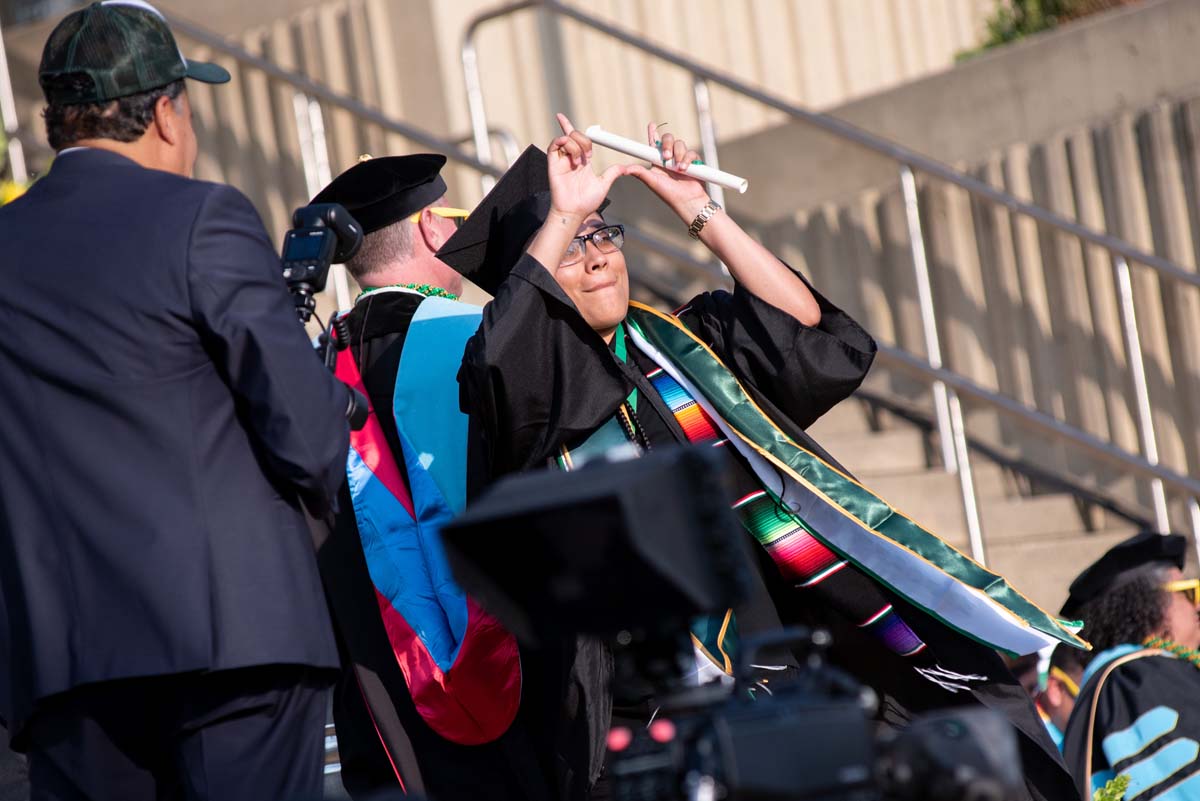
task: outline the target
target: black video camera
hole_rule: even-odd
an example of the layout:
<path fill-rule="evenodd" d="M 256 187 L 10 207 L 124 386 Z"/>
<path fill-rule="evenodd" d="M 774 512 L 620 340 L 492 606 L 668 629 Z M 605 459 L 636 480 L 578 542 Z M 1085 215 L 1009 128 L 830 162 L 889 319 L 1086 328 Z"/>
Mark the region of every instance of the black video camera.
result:
<path fill-rule="evenodd" d="M 680 448 L 656 451 L 636 460 L 591 463 L 569 474 L 546 471 L 502 479 L 442 532 L 447 554 L 459 584 L 525 642 L 585 634 L 606 640 L 614 655 L 613 687 L 651 687 L 658 710 L 650 726 L 612 728 L 607 769 L 618 801 L 786 801 L 792 799 L 899 799 L 1004 801 L 1022 784 L 1016 742 L 1006 720 L 987 710 L 963 710 L 921 718 L 902 733 L 877 736 L 872 722 L 875 694 L 824 661 L 829 634 L 792 628 L 745 642 L 734 684 L 688 685 L 682 678 L 695 663 L 687 626 L 698 615 L 725 611 L 742 597 L 751 566 L 748 538 L 727 505 L 721 464 L 710 449 Z M 759 652 L 785 646 L 797 665 L 766 685 L 755 685 L 753 665 Z"/>
<path fill-rule="evenodd" d="M 324 289 L 331 264 L 347 262 L 361 247 L 363 236 L 362 227 L 340 204 L 329 203 L 308 205 L 295 210 L 293 216 L 293 228 L 285 234 L 282 250 L 282 266 L 283 276 L 293 297 L 301 323 L 307 323 L 315 310 L 316 303 L 314 295 Z"/>
<path fill-rule="evenodd" d="M 325 289 L 331 264 L 349 261 L 363 244 L 362 226 L 339 204 L 310 204 L 293 212 L 293 228 L 285 233 L 281 260 L 282 274 L 293 299 L 300 322 L 305 325 L 314 314 L 316 303 L 315 294 Z M 335 368 L 336 351 L 349 345 L 344 322 L 334 315 L 328 328 L 319 335 L 319 355 L 331 371 Z M 350 386 L 346 416 L 353 430 L 359 430 L 365 425 L 369 412 L 367 398 Z M 335 337 L 331 334 L 336 328 L 342 335 Z"/>

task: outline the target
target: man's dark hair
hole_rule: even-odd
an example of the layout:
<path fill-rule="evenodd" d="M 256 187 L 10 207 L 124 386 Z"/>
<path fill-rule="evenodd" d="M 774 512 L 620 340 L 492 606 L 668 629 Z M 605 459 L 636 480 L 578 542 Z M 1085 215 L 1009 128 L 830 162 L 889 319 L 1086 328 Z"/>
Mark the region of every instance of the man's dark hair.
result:
<path fill-rule="evenodd" d="M 1165 619 L 1167 594 L 1161 587 L 1167 566 L 1151 564 L 1128 573 L 1118 585 L 1084 605 L 1080 611 L 1080 616 L 1086 623 L 1080 635 L 1094 646 L 1091 656 L 1118 645 L 1127 644 L 1141 644 L 1146 638 L 1159 632 Z"/>
<path fill-rule="evenodd" d="M 175 101 L 184 91 L 184 81 L 180 79 L 155 89 L 122 97 L 105 103 L 48 104 L 43 111 L 49 145 L 56 151 L 69 147 L 83 139 L 110 139 L 122 142 L 134 142 L 142 136 L 153 119 L 155 104 L 163 95 Z M 52 76 L 45 80 L 57 86 L 69 87 L 80 81 L 90 85 L 92 80 L 87 74 Z"/>

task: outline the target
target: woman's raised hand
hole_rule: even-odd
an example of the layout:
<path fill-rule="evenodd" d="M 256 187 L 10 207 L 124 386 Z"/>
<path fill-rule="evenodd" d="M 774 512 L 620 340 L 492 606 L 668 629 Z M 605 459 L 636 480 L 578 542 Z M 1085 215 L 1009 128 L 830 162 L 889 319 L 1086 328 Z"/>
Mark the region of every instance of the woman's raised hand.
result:
<path fill-rule="evenodd" d="M 548 161 L 548 176 L 551 194 L 551 213 L 574 218 L 581 220 L 599 208 L 617 178 L 627 173 L 632 165 L 614 165 L 598 175 L 592 165 L 593 143 L 585 134 L 577 130 L 566 116 L 560 113 L 555 116 L 564 134 L 552 141 L 547 149 Z"/>
<path fill-rule="evenodd" d="M 705 183 L 689 175 L 688 170 L 694 161 L 699 161 L 699 154 L 688 146 L 686 142 L 669 133 L 659 136 L 658 126 L 654 123 L 649 123 L 647 130 L 649 144 L 659 150 L 664 161 L 673 160 L 673 167 L 631 165 L 624 173 L 636 177 L 644 183 L 677 213 L 681 218 L 690 223 L 709 200 Z"/>

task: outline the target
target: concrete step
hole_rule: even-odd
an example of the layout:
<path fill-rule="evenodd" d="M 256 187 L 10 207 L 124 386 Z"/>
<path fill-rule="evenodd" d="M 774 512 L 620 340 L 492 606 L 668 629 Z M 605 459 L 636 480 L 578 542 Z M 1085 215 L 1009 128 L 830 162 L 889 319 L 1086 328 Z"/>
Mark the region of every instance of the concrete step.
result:
<path fill-rule="evenodd" d="M 1067 532 L 1031 540 L 1005 541 L 988 540 L 987 563 L 990 570 L 1006 577 L 1013 586 L 1048 612 L 1056 614 L 1067 597 L 1069 584 L 1081 571 L 1114 545 L 1132 535 L 1133 531 L 1125 526 L 1091 533 Z"/>
<path fill-rule="evenodd" d="M 811 435 L 819 442 L 823 442 L 825 438 L 845 434 L 858 434 L 870 431 L 867 403 L 852 398 L 840 403 L 816 421 L 807 431 Z"/>
<path fill-rule="evenodd" d="M 975 457 L 972 464 L 989 569 L 1005 576 L 1017 589 L 1047 611 L 1056 614 L 1066 597 L 1070 580 L 1111 546 L 1134 534 L 1135 527 L 1098 509 L 1092 509 L 1094 532 L 1087 532 L 1076 501 L 1066 492 L 1029 497 L 1015 496 L 1013 483 L 1002 467 Z M 924 432 L 899 421 L 884 420 L 884 431 L 871 431 L 865 404 L 852 401 L 841 404 L 811 427 L 808 432 L 876 494 L 903 513 L 965 553 L 970 552 L 958 477 L 928 464 Z"/>
<path fill-rule="evenodd" d="M 865 431 L 833 434 L 822 436 L 818 434 L 814 425 L 809 431 L 817 441 L 852 473 L 861 478 L 920 472 L 928 468 L 922 433 L 915 429 L 900 429 L 878 432 Z"/>
<path fill-rule="evenodd" d="M 1065 494 L 1051 494 L 1031 497 L 1015 497 L 981 504 L 981 524 L 989 542 L 1014 541 L 1059 532 L 1082 531 L 1086 527 L 1074 498 Z"/>
<path fill-rule="evenodd" d="M 957 477 L 938 470 L 927 470 L 922 472 L 872 477 L 866 484 L 871 490 L 904 515 L 958 548 L 964 548 L 967 542 L 966 524 L 959 493 Z"/>

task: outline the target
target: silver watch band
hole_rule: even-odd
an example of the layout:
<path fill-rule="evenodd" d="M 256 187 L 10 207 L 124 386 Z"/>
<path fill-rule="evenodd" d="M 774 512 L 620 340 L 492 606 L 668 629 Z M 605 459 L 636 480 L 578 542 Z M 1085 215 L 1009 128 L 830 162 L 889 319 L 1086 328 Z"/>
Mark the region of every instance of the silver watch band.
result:
<path fill-rule="evenodd" d="M 697 215 L 688 228 L 688 235 L 697 240 L 700 233 L 710 219 L 723 208 L 713 200 L 709 200 Z"/>

